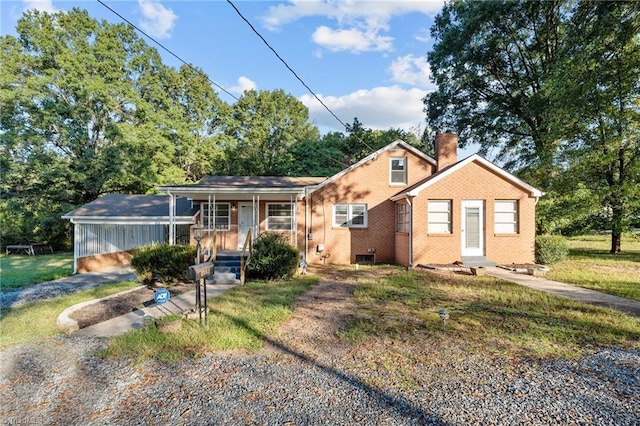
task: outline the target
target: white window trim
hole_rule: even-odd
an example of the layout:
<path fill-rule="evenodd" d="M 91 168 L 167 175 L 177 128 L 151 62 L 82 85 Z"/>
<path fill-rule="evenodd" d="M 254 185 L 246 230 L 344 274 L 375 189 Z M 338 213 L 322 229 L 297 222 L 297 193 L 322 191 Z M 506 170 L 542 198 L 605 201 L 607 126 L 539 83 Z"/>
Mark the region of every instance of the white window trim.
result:
<path fill-rule="evenodd" d="M 208 229 L 213 229 L 215 228 L 211 225 L 215 224 L 217 231 L 229 231 L 231 228 L 231 207 L 230 203 L 225 202 L 221 202 L 211 203 L 211 206 L 215 208 L 212 216 L 211 214 L 211 224 L 207 225 L 208 224 L 204 222 L 209 219 L 208 209 L 209 203 L 204 202 L 200 204 L 200 224 L 207 227 Z M 226 225 L 224 228 L 218 228 L 216 227 L 222 224 L 219 220 L 215 219 L 216 206 L 227 205 L 229 215 L 227 216 Z"/>
<path fill-rule="evenodd" d="M 519 234 L 519 204 L 518 200 L 505 199 L 503 200 L 494 200 L 494 233 L 500 235 L 515 235 Z M 502 219 L 498 221 L 498 213 L 503 213 L 512 214 L 514 219 L 507 221 Z M 513 205 L 513 210 L 498 210 L 498 205 L 500 204 L 504 205 L 509 204 Z M 501 225 L 506 225 L 514 227 L 512 231 L 504 231 L 502 230 L 498 231 Z"/>
<path fill-rule="evenodd" d="M 407 185 L 408 176 L 407 169 L 407 156 L 393 156 L 395 157 L 390 157 L 389 162 L 389 185 L 396 186 L 403 186 Z M 392 165 L 394 160 L 403 160 L 403 182 L 394 182 L 392 178 L 394 170 L 392 169 Z M 395 171 L 398 172 L 400 171 Z"/>
<path fill-rule="evenodd" d="M 332 220 L 332 227 L 353 228 L 366 228 L 368 225 L 368 211 L 367 204 L 363 203 L 338 203 L 333 205 Z M 339 206 L 347 206 L 347 221 L 346 225 L 337 223 L 336 220 L 336 208 Z M 363 220 L 363 224 L 353 224 L 353 216 L 354 218 L 353 209 L 355 206 L 360 207 L 360 206 L 364 207 Z"/>
<path fill-rule="evenodd" d="M 266 230 L 276 232 L 290 232 L 294 230 L 294 207 L 293 203 L 285 202 L 266 203 L 266 209 L 265 213 L 266 219 Z M 291 226 L 287 229 L 273 229 L 271 226 L 270 220 L 272 217 L 285 218 L 290 218 Z M 278 206 L 282 205 L 290 207 L 290 216 L 269 216 L 269 207 L 273 205 L 278 205 Z"/>
<path fill-rule="evenodd" d="M 427 215 L 428 213 L 427 230 L 428 234 L 433 234 L 448 235 L 452 234 L 452 200 L 442 199 L 436 199 L 432 200 L 428 200 L 427 205 Z M 433 221 L 432 218 L 435 213 L 448 213 L 448 218 L 447 222 L 441 221 Z M 432 204 L 434 207 L 436 203 L 443 203 L 446 202 L 449 208 L 446 211 L 442 210 L 431 210 Z M 439 225 L 446 224 L 448 229 L 447 231 L 443 231 L 435 230 L 431 227 L 432 223 L 434 226 Z"/>

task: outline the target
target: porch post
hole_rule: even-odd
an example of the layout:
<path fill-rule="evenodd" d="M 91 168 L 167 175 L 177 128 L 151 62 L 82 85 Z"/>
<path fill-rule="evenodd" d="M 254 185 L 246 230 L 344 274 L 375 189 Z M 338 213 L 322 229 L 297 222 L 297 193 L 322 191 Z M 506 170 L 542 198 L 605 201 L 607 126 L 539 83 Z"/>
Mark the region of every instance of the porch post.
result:
<path fill-rule="evenodd" d="M 170 246 L 175 245 L 175 196 L 168 191 L 168 194 L 170 198 L 169 203 L 169 242 Z"/>
<path fill-rule="evenodd" d="M 79 228 L 81 225 L 77 223 L 74 223 L 74 219 L 72 219 L 72 223 L 74 224 L 74 254 L 73 273 L 76 274 L 78 269 L 78 259 L 80 251 L 79 245 L 84 242 L 80 241 L 80 230 Z"/>

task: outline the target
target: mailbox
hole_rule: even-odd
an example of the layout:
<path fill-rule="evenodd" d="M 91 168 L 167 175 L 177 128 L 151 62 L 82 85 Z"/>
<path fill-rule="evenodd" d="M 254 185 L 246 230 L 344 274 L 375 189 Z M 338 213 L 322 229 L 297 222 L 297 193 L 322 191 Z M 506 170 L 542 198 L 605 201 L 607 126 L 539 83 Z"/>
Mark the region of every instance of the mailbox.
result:
<path fill-rule="evenodd" d="M 199 264 L 193 265 L 188 268 L 187 275 L 187 279 L 192 280 L 196 280 L 205 279 L 213 275 L 214 271 L 214 266 L 213 262 L 207 262 Z"/>

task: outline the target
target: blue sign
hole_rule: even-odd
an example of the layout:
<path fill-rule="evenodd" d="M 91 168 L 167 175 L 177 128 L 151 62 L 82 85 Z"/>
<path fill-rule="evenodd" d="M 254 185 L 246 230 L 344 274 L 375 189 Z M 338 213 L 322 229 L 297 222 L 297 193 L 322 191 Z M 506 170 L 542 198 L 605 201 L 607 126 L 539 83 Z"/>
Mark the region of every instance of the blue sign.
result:
<path fill-rule="evenodd" d="M 163 304 L 170 300 L 170 294 L 168 290 L 164 288 L 160 289 L 156 290 L 154 296 L 154 301 L 159 304 Z"/>

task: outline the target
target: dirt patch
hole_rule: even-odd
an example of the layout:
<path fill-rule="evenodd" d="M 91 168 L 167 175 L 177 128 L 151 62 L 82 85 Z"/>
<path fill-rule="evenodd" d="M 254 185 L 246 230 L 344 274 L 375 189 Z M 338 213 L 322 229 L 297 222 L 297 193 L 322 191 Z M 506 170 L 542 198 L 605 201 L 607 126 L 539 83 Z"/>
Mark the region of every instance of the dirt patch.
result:
<path fill-rule="evenodd" d="M 146 287 L 132 291 L 103 300 L 85 307 L 72 313 L 69 317 L 76 321 L 81 329 L 128 313 L 154 304 L 154 298 L 155 288 Z M 193 284 L 189 283 L 178 283 L 168 287 L 171 297 L 178 295 L 193 289 Z"/>
<path fill-rule="evenodd" d="M 399 273 L 402 269 L 378 269 L 374 268 L 358 271 L 346 269 L 338 269 L 330 267 L 309 268 L 309 272 L 320 275 L 320 281 L 307 292 L 299 297 L 294 304 L 295 308 L 292 318 L 282 324 L 276 333 L 270 337 L 273 343 L 271 347 L 305 356 L 316 360 L 325 361 L 344 353 L 350 349 L 350 345 L 344 343 L 339 337 L 339 333 L 347 327 L 353 317 L 354 306 L 353 295 L 357 282 L 361 279 L 377 279 Z"/>

